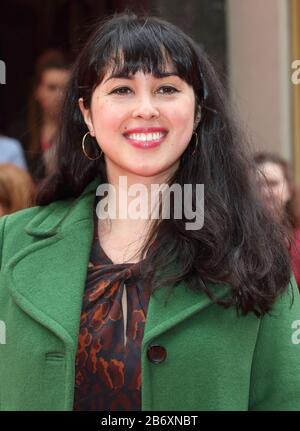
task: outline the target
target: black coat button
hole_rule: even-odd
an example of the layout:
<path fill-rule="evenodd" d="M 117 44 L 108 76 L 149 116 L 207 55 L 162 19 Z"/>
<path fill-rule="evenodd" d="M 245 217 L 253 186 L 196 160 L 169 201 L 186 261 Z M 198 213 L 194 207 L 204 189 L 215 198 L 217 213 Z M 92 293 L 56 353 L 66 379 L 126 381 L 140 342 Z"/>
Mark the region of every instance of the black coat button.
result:
<path fill-rule="evenodd" d="M 149 361 L 155 364 L 157 364 L 161 363 L 166 359 L 167 353 L 166 349 L 162 346 L 158 345 L 151 345 L 153 346 L 149 346 L 147 350 L 147 356 Z"/>

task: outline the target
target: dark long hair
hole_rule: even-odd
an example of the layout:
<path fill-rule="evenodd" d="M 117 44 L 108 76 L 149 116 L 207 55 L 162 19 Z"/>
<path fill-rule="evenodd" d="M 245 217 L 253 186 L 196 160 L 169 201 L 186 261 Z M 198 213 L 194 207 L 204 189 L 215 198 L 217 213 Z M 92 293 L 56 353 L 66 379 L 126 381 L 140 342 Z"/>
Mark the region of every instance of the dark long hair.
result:
<path fill-rule="evenodd" d="M 86 107 L 90 106 L 92 93 L 103 78 L 107 70 L 113 68 L 113 73 L 127 75 L 141 71 L 159 76 L 171 61 L 179 76 L 194 88 L 197 103 L 202 111 L 201 120 L 196 130 L 199 142 L 196 147 L 195 135 L 181 157 L 180 166 L 168 184 L 205 184 L 205 215 L 204 226 L 198 230 L 185 230 L 185 224 L 188 220 L 183 219 L 157 220 L 142 251 L 147 251 L 147 269 L 152 276 L 152 290 L 171 284 L 175 285 L 184 279 L 193 290 L 203 291 L 215 302 L 226 307 L 233 305 L 239 311 L 246 314 L 253 311 L 258 316 L 269 311 L 277 296 L 286 289 L 290 278 L 289 256 L 284 243 L 284 235 L 280 227 L 269 219 L 261 205 L 251 178 L 255 168 L 244 144 L 244 139 L 235 123 L 223 88 L 207 56 L 193 40 L 174 25 L 154 17 L 139 17 L 129 14 L 121 14 L 111 18 L 98 25 L 82 50 L 74 66 L 66 97 L 58 153 L 58 162 L 56 172 L 44 182 L 39 193 L 38 204 L 44 205 L 56 200 L 79 196 L 87 184 L 96 177 L 106 180 L 104 159 L 88 161 L 82 153 L 81 140 L 87 129 L 78 106 L 78 100 L 81 96 Z M 210 287 L 210 282 L 230 285 L 230 292 L 225 300 L 217 300 Z M 155 247 L 150 247 L 152 238 L 156 238 Z"/>

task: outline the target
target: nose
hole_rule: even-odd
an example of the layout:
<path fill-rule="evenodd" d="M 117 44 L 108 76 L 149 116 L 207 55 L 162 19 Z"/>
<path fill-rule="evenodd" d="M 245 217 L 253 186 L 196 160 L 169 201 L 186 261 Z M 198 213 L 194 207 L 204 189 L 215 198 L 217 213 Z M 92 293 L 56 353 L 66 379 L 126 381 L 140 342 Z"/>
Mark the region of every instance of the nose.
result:
<path fill-rule="evenodd" d="M 136 105 L 133 110 L 132 115 L 134 118 L 142 118 L 148 120 L 150 119 L 159 117 L 159 110 L 157 106 L 156 107 L 154 101 L 150 95 L 143 95 L 136 100 Z"/>

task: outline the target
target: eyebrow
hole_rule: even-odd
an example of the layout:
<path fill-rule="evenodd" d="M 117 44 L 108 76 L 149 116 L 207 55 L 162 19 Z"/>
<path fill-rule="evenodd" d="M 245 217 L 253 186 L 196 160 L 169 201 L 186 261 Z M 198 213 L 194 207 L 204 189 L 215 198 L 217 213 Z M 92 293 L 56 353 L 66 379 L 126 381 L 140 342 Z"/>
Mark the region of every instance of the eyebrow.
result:
<path fill-rule="evenodd" d="M 119 73 L 112 74 L 111 76 L 106 79 L 103 83 L 104 84 L 108 81 L 112 79 L 125 79 L 132 80 L 134 79 L 134 75 L 130 75 L 127 73 L 123 72 L 119 72 Z M 179 75 L 177 72 L 173 71 L 169 72 L 160 72 L 153 74 L 154 77 L 158 79 L 159 79 L 172 76 L 179 77 Z"/>

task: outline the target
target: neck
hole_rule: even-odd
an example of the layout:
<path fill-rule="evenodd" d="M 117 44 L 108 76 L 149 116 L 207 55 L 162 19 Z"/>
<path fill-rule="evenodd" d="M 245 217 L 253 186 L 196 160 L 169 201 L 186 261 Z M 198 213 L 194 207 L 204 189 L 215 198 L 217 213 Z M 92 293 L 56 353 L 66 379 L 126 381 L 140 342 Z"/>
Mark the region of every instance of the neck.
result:
<path fill-rule="evenodd" d="M 58 115 L 57 114 L 53 114 L 49 113 L 45 112 L 47 113 L 43 113 L 42 118 L 42 123 L 44 127 L 50 127 L 57 128 L 58 123 L 59 119 Z"/>
<path fill-rule="evenodd" d="M 153 193 L 153 185 L 159 185 L 166 184 L 173 172 L 163 173 L 152 176 L 146 177 L 130 173 L 114 166 L 107 169 L 108 187 L 103 187 L 98 195 L 103 196 L 97 207 L 99 236 L 106 247 L 112 247 L 113 238 L 117 238 L 116 245 L 116 249 L 128 248 L 128 244 L 132 245 L 133 249 L 129 249 L 129 252 L 140 248 L 141 244 L 145 243 L 149 237 L 150 230 L 159 217 L 153 218 L 153 208 L 157 206 L 157 194 Z"/>

